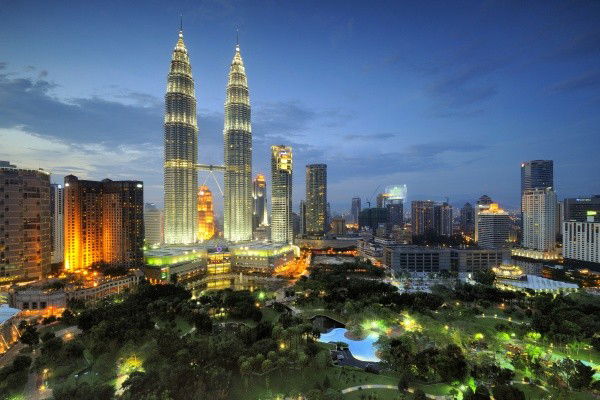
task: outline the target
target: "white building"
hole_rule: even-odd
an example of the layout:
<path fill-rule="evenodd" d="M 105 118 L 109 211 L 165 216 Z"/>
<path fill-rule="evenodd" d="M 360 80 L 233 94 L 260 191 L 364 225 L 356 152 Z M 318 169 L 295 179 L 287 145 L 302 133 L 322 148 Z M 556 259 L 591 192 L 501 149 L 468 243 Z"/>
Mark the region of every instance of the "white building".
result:
<path fill-rule="evenodd" d="M 486 249 L 500 249 L 508 247 L 510 232 L 510 226 L 511 222 L 510 217 L 507 212 L 501 209 L 495 202 L 487 206 L 487 209 L 483 209 L 476 214 L 476 237 L 479 247 Z"/>
<path fill-rule="evenodd" d="M 62 185 L 58 184 L 51 184 L 50 200 L 51 212 L 51 236 L 52 240 L 51 261 L 52 264 L 63 262 L 64 258 L 64 189 Z"/>
<path fill-rule="evenodd" d="M 588 216 L 588 222 L 567 221 L 563 223 L 563 258 L 596 263 L 600 263 L 600 222 L 593 222 L 593 215 Z M 593 211 L 590 213 L 596 213 Z"/>
<path fill-rule="evenodd" d="M 144 207 L 144 236 L 146 244 L 151 246 L 164 244 L 164 215 L 163 211 L 155 206 L 154 203 L 146 203 Z"/>
<path fill-rule="evenodd" d="M 526 190 L 523 195 L 522 199 L 523 233 L 522 246 L 526 248 L 543 251 L 551 251 L 555 249 L 556 245 L 556 216 L 557 200 L 555 192 L 550 188 L 540 189 Z"/>

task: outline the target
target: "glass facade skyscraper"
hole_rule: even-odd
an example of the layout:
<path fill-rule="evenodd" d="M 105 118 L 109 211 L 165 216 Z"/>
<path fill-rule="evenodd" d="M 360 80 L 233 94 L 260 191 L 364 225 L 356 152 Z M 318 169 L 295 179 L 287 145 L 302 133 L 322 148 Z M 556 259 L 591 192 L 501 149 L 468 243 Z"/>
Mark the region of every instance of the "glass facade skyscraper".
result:
<path fill-rule="evenodd" d="M 553 160 L 534 160 L 521 163 L 521 196 L 523 196 L 524 192 L 528 190 L 554 188 L 553 173 Z"/>
<path fill-rule="evenodd" d="M 288 146 L 271 146 L 271 168 L 272 172 L 271 207 L 271 242 L 289 243 L 293 243 L 292 206 L 292 174 L 293 170 L 292 157 L 292 148 Z"/>
<path fill-rule="evenodd" d="M 306 166 L 306 233 L 309 235 L 322 235 L 326 233 L 327 229 L 327 164 L 311 164 Z"/>
<path fill-rule="evenodd" d="M 224 162 L 225 166 L 224 181 L 224 239 L 236 242 L 241 241 L 248 241 L 252 239 L 252 223 L 253 215 L 252 192 L 252 151 L 251 112 L 247 79 L 239 45 L 236 45 L 235 53 L 230 68 L 226 93 L 224 135 Z"/>
<path fill-rule="evenodd" d="M 190 61 L 183 39 L 183 32 L 180 30 L 178 40 L 173 51 L 165 99 L 164 138 L 165 152 L 164 177 L 165 224 L 164 239 L 166 244 L 185 244 L 195 242 L 196 238 L 197 213 L 196 208 L 197 174 L 198 133 L 196 111 L 196 101 Z"/>

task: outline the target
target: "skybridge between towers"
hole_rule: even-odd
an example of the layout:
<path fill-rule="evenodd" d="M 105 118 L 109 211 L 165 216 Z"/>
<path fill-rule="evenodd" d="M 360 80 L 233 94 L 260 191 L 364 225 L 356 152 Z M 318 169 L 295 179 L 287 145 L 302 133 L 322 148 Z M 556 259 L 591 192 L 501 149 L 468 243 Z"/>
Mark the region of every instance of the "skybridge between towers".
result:
<path fill-rule="evenodd" d="M 220 172 L 225 172 L 226 168 L 224 165 L 201 164 L 196 164 L 196 170 L 201 171 L 209 171 L 209 173 L 213 178 L 222 196 L 224 195 L 223 191 L 219 183 L 214 174 L 215 171 Z M 203 184 L 206 184 L 206 180 L 208 179 L 208 175 L 205 179 Z"/>

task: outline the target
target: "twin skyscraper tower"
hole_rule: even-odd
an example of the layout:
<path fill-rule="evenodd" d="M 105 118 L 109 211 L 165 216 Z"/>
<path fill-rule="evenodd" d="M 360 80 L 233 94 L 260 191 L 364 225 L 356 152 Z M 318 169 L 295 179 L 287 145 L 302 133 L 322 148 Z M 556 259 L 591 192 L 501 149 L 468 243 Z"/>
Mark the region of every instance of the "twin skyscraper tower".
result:
<path fill-rule="evenodd" d="M 197 225 L 196 196 L 198 188 L 198 130 L 194 84 L 189 56 L 180 30 L 177 43 L 173 51 L 165 98 L 164 141 L 165 154 L 164 177 L 165 222 L 164 235 L 166 244 L 189 244 L 195 242 Z M 226 93 L 224 127 L 224 239 L 234 242 L 252 240 L 252 147 L 251 112 L 246 74 L 238 43 L 236 45 L 235 53 L 231 63 Z"/>

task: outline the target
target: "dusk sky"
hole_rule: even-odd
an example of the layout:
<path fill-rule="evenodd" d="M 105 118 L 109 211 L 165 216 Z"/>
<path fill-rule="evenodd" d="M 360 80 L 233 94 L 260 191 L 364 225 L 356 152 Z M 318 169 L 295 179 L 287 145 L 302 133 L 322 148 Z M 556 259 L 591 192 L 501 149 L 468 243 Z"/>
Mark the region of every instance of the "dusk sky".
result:
<path fill-rule="evenodd" d="M 517 208 L 520 191 L 520 162 L 535 159 L 553 159 L 558 198 L 600 193 L 600 7 L 600 1 L 527 2 L 517 1 L 428 2 L 338 1 L 182 1 L 112 2 L 0 1 L 0 158 L 22 167 L 50 169 L 56 183 L 68 174 L 91 179 L 142 179 L 145 183 L 145 200 L 162 204 L 164 95 L 171 53 L 178 37 L 179 15 L 183 13 L 184 37 L 191 59 L 198 103 L 199 162 L 221 164 L 223 159 L 223 107 L 227 76 L 235 45 L 235 27 L 239 25 L 241 50 L 248 76 L 252 108 L 254 173 L 270 174 L 269 146 L 273 144 L 292 145 L 294 152 L 294 211 L 304 195 L 305 164 L 328 163 L 329 198 L 334 211 L 346 212 L 354 195 L 368 200 L 380 185 L 408 184 L 409 200 L 449 198 L 456 206 L 486 193 L 507 208 Z M 207 173 L 200 173 L 201 184 Z"/>

